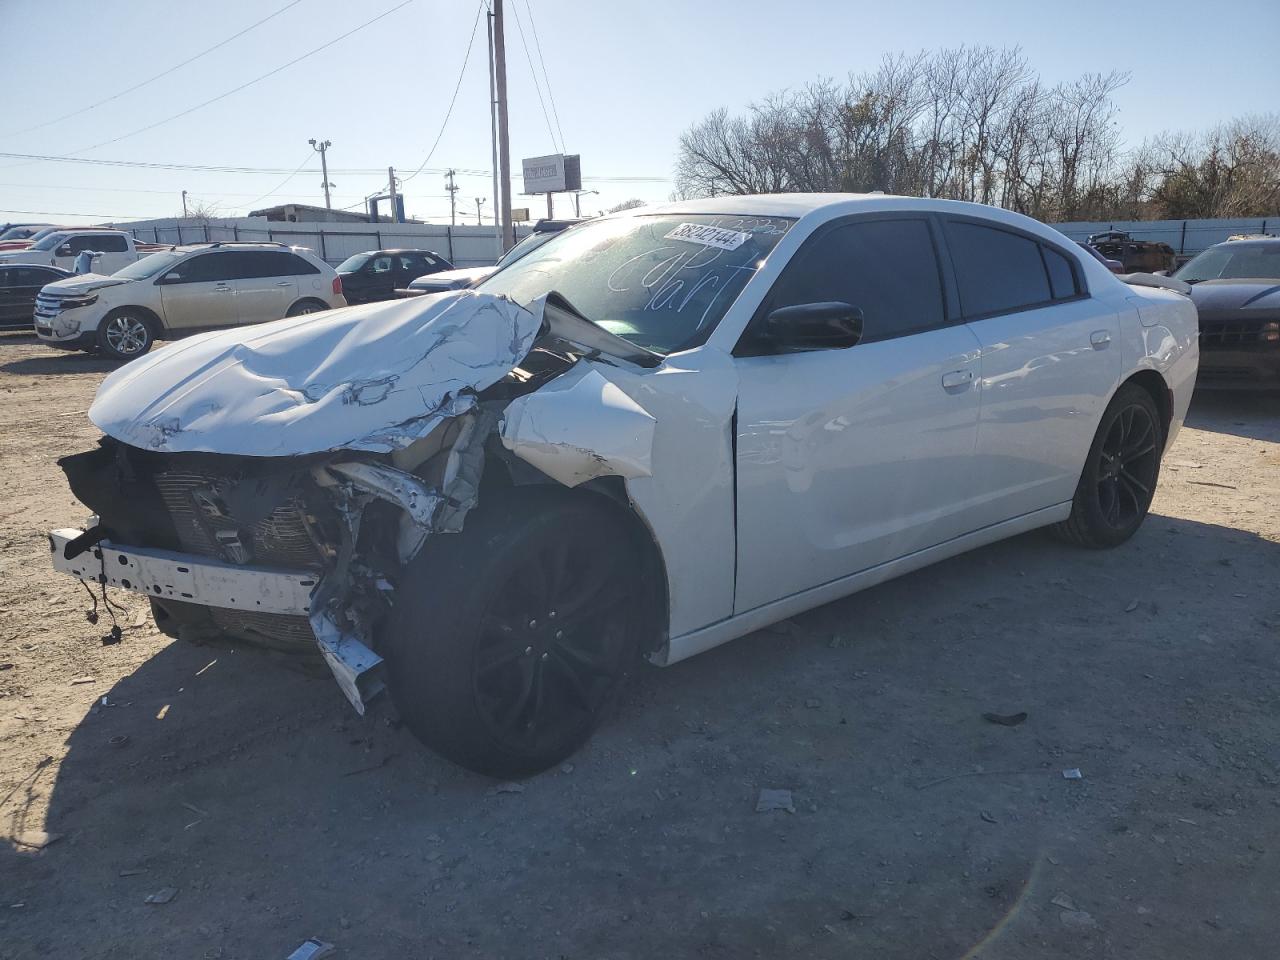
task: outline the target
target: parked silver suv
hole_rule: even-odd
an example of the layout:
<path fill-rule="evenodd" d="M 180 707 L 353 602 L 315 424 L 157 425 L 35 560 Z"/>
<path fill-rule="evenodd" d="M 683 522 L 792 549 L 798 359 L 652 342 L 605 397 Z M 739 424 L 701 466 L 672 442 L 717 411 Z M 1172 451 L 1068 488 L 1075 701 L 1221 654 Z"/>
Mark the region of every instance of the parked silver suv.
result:
<path fill-rule="evenodd" d="M 175 246 L 144 258 L 108 276 L 88 274 L 46 285 L 37 298 L 34 318 L 36 332 L 43 341 L 59 348 L 98 351 L 113 359 L 127 361 L 146 353 L 156 339 L 169 339 L 206 330 L 270 321 L 345 305 L 341 281 L 335 270 L 307 249 L 263 242 L 217 242 L 209 244 Z"/>

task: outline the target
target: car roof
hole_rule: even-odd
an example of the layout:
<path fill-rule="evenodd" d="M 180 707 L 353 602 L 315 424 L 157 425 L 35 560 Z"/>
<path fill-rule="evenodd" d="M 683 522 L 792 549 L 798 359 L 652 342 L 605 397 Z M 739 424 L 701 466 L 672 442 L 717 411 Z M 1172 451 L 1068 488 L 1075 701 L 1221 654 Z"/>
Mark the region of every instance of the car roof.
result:
<path fill-rule="evenodd" d="M 1280 244 L 1280 237 L 1257 237 L 1254 238 L 1238 240 L 1229 240 L 1213 245 L 1216 247 L 1228 247 L 1235 249 L 1253 247 L 1266 247 Z"/>
<path fill-rule="evenodd" d="M 652 215 L 695 214 L 737 216 L 766 216 L 824 220 L 861 213 L 888 212 L 924 212 L 973 217 L 1003 224 L 1032 233 L 1052 235 L 1057 243 L 1070 242 L 1057 231 L 1036 220 L 1013 211 L 977 203 L 877 193 L 794 193 L 728 196 L 678 201 L 663 205 L 639 208 L 612 215 L 616 217 L 638 217 Z"/>

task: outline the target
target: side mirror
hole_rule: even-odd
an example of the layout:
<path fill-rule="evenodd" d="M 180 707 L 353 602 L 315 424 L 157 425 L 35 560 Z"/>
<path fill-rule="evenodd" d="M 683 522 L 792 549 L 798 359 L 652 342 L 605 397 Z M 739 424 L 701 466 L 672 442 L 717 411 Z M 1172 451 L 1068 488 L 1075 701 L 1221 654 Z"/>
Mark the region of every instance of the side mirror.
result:
<path fill-rule="evenodd" d="M 765 323 L 765 338 L 776 346 L 797 349 L 841 349 L 856 345 L 862 339 L 864 318 L 861 310 L 845 302 L 833 301 L 803 304 L 779 308 L 768 314 Z"/>
<path fill-rule="evenodd" d="M 61 257 L 71 256 L 71 248 L 69 244 L 64 244 L 57 249 L 55 255 Z"/>
<path fill-rule="evenodd" d="M 1166 277 L 1171 276 L 1170 271 L 1166 270 L 1159 270 L 1154 273 L 1155 276 Z"/>
<path fill-rule="evenodd" d="M 164 274 L 161 278 L 159 282 L 163 284 L 169 284 L 181 281 L 182 277 L 179 272 L 174 271 Z"/>

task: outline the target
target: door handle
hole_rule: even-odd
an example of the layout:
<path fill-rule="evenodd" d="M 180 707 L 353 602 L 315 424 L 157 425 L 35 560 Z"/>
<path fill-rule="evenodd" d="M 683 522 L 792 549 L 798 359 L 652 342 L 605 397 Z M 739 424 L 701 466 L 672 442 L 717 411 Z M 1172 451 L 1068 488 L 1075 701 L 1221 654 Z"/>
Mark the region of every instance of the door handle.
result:
<path fill-rule="evenodd" d="M 286 287 L 292 285 L 291 281 L 282 281 L 274 284 L 279 287 Z"/>
<path fill-rule="evenodd" d="M 1091 333 L 1090 337 L 1090 341 L 1095 349 L 1101 349 L 1106 347 L 1111 341 L 1111 335 L 1109 331 L 1105 330 L 1096 330 Z"/>
<path fill-rule="evenodd" d="M 964 385 L 973 381 L 974 377 L 973 371 L 968 369 L 947 372 L 942 377 L 941 383 L 944 389 L 952 389 L 964 386 Z"/>

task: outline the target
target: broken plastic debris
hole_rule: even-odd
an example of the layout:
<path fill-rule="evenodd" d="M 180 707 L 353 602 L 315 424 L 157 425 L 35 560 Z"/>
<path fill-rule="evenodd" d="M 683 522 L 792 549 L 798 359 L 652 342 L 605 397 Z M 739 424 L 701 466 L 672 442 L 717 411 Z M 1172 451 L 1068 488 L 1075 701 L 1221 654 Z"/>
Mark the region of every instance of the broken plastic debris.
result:
<path fill-rule="evenodd" d="M 522 784 L 511 782 L 505 782 L 497 785 L 489 792 L 492 794 L 516 794 L 523 793 L 525 788 Z"/>
<path fill-rule="evenodd" d="M 791 790 L 782 789 L 770 789 L 766 788 L 760 790 L 756 806 L 756 812 L 768 812 L 778 810 L 783 810 L 792 814 L 796 813 Z"/>
<path fill-rule="evenodd" d="M 1064 893 L 1060 892 L 1050 901 L 1051 904 L 1070 911 L 1076 911 L 1077 907 L 1069 896 Z"/>
<path fill-rule="evenodd" d="M 1067 768 L 1062 771 L 1062 775 L 1064 779 L 1074 780 L 1083 779 L 1083 774 L 1079 768 Z"/>
<path fill-rule="evenodd" d="M 1004 726 L 1016 726 L 1021 724 L 1026 721 L 1028 714 L 1024 711 L 1012 714 L 1005 715 L 986 712 L 982 714 L 982 718 L 991 723 Z"/>
<path fill-rule="evenodd" d="M 310 938 L 301 944 L 285 960 L 318 960 L 323 957 L 329 956 L 336 949 L 333 944 L 314 938 Z"/>
<path fill-rule="evenodd" d="M 175 887 L 166 887 L 148 895 L 143 902 L 147 904 L 161 905 L 170 903 L 178 894 L 178 889 Z"/>

